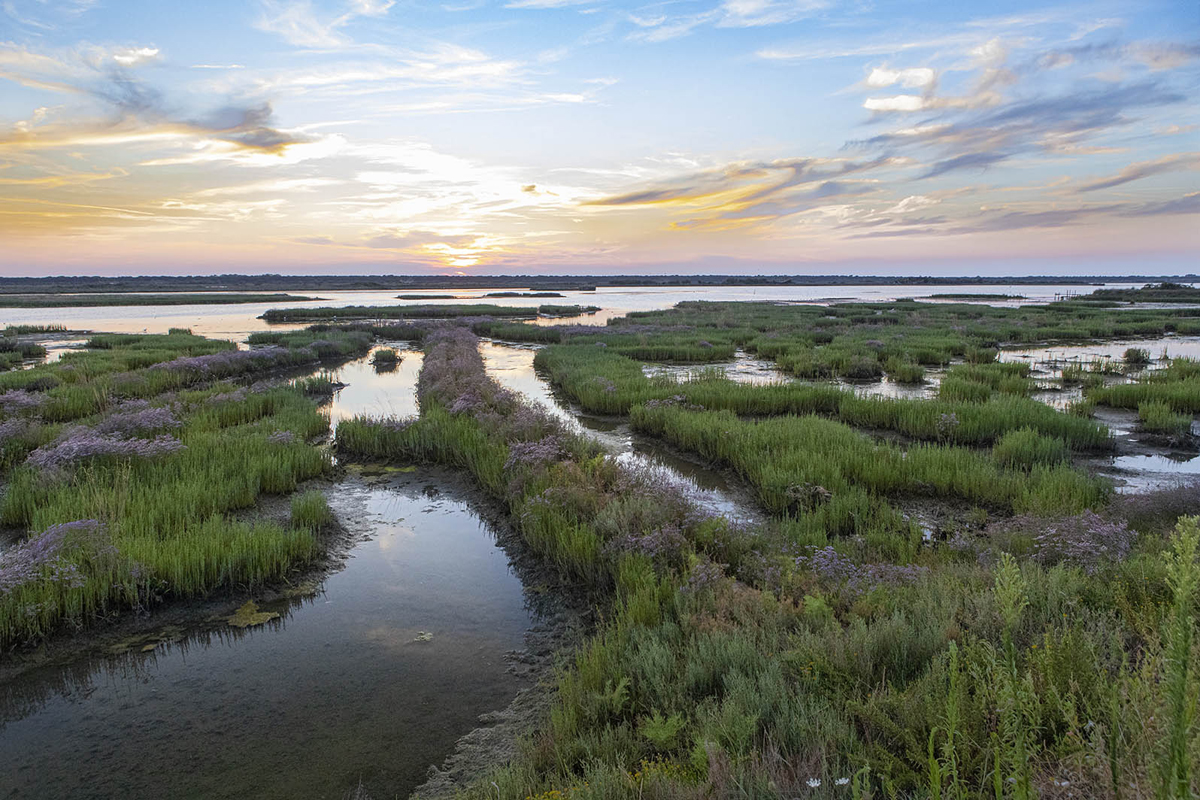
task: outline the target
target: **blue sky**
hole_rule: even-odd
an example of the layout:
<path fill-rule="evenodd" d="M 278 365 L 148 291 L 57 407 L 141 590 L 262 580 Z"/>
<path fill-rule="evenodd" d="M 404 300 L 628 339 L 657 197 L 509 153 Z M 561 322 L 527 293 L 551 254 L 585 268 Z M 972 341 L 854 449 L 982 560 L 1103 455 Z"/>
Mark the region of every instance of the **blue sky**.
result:
<path fill-rule="evenodd" d="M 8 0 L 0 4 L 0 233 L 6 241 L 0 269 L 9 274 L 238 271 L 487 272 L 862 272 L 884 273 L 1175 272 L 1195 269 L 1200 205 L 1200 5 L 1189 2 L 1047 4 L 726 0 L 649 3 L 561 0 L 408 2 L 256 0 L 198 3 Z"/>

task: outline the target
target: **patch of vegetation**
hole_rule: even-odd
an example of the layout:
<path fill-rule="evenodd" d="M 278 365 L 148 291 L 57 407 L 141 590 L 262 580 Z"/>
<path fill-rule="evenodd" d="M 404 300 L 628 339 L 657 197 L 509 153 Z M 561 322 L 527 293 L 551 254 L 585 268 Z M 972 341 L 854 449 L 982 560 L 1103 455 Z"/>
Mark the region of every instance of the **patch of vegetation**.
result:
<path fill-rule="evenodd" d="M 991 444 L 1008 431 L 1030 427 L 1045 435 L 1063 439 L 1076 450 L 1105 450 L 1113 445 L 1107 428 L 1089 419 L 1064 414 L 1031 399 L 1002 393 L 994 394 L 989 386 L 983 384 L 972 401 L 912 400 L 862 396 L 836 386 L 793 383 L 770 385 L 746 385 L 715 376 L 680 382 L 668 376 L 646 377 L 639 363 L 607 347 L 566 345 L 545 348 L 538 353 L 534 362 L 572 400 L 590 413 L 628 414 L 633 406 L 681 395 L 687 403 L 711 410 L 727 410 L 742 416 L 819 415 L 831 417 L 858 428 L 895 431 L 920 440 L 975 445 Z"/>
<path fill-rule="evenodd" d="M 371 359 L 372 364 L 379 365 L 394 365 L 400 362 L 401 358 L 398 352 L 392 348 L 379 348 L 373 352 Z"/>
<path fill-rule="evenodd" d="M 540 316 L 557 317 L 571 317 L 594 313 L 601 310 L 599 306 L 567 305 L 553 305 L 543 304 L 538 307 L 538 312 Z"/>
<path fill-rule="evenodd" d="M 1176 413 L 1167 402 L 1150 400 L 1138 404 L 1138 417 L 1142 428 L 1148 432 L 1175 437 L 1181 437 L 1187 435 L 1190 431 L 1192 420 L 1191 415 Z"/>
<path fill-rule="evenodd" d="M 1176 283 L 1166 282 L 1157 284 L 1150 284 L 1137 289 L 1097 289 L 1085 298 L 1128 303 L 1191 303 L 1200 304 L 1200 288 Z"/>
<path fill-rule="evenodd" d="M 329 431 L 329 420 L 303 392 L 287 386 L 249 388 L 230 381 L 280 368 L 320 363 L 320 352 L 348 357 L 366 352 L 372 339 L 362 332 L 286 333 L 277 344 L 247 352 L 179 330 L 166 335 L 97 335 L 87 350 L 65 354 L 59 362 L 0 376 L 0 466 L 7 484 L 0 500 L 0 524 L 26 531 L 23 541 L 0 554 L 0 647 L 40 637 L 67 623 L 83 624 L 96 616 L 174 598 L 206 594 L 219 587 L 255 585 L 274 580 L 310 562 L 320 551 L 315 532 L 327 520 L 313 497 L 297 499 L 293 527 L 237 519 L 235 512 L 254 506 L 261 494 L 290 494 L 301 482 L 330 470 L 330 455 L 307 442 Z"/>
<path fill-rule="evenodd" d="M 290 519 L 292 527 L 315 531 L 319 531 L 328 527 L 335 521 L 335 516 L 322 492 L 314 490 L 295 495 L 291 502 L 291 512 Z"/>

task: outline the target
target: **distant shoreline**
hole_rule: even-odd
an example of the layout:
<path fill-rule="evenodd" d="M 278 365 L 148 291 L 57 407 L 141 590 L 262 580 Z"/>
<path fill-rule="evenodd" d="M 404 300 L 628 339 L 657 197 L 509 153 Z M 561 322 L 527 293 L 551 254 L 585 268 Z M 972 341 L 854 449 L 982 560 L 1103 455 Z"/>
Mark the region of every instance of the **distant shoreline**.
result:
<path fill-rule="evenodd" d="M 771 288 L 797 286 L 1003 286 L 1048 285 L 1093 286 L 1108 283 L 1146 284 L 1167 281 L 1200 284 L 1200 275 L 1049 276 L 1045 275 L 992 277 L 984 276 L 931 277 L 927 276 L 770 275 L 766 276 L 696 275 L 530 276 L 492 275 L 449 276 L 360 276 L 350 275 L 298 276 L 263 274 L 259 275 L 84 277 L 0 277 L 0 294 L 133 293 L 296 291 L 404 290 L 409 291 L 486 289 L 545 291 L 588 291 L 598 288 L 711 286 Z"/>

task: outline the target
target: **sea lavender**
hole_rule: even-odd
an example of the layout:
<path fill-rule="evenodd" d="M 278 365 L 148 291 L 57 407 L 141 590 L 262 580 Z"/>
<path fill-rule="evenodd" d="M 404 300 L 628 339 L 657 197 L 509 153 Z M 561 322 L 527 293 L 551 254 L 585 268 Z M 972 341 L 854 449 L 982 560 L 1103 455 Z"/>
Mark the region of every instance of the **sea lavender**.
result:
<path fill-rule="evenodd" d="M 95 426 L 96 432 L 103 434 L 118 434 L 126 438 L 141 435 L 150 432 L 159 432 L 183 426 L 169 408 L 146 408 L 139 410 L 118 411 L 108 416 Z"/>
<path fill-rule="evenodd" d="M 36 423 L 31 423 L 28 419 L 18 418 L 9 418 L 0 423 L 0 448 L 2 448 L 8 443 L 15 440 L 21 440 L 25 439 L 36 425 Z"/>
<path fill-rule="evenodd" d="M 275 345 L 271 345 L 251 350 L 229 350 L 207 355 L 183 357 L 153 365 L 149 369 L 197 373 L 207 376 L 228 376 L 295 362 L 296 354 L 287 348 Z"/>
<path fill-rule="evenodd" d="M 564 452 L 562 440 L 557 435 L 550 435 L 536 441 L 520 441 L 509 443 L 509 455 L 505 463 L 505 470 L 519 466 L 532 467 L 538 467 L 561 458 Z"/>
<path fill-rule="evenodd" d="M 68 560 L 68 556 L 79 549 L 88 549 L 92 557 L 115 553 L 111 543 L 107 541 L 103 524 L 95 520 L 81 520 L 55 525 L 0 554 L 0 596 L 39 580 L 45 580 L 69 587 L 83 586 L 84 579 L 75 564 Z"/>
<path fill-rule="evenodd" d="M 692 568 L 685 590 L 690 593 L 698 593 L 715 587 L 725 576 L 722 565 L 711 562 L 701 562 Z"/>
<path fill-rule="evenodd" d="M 810 556 L 801 556 L 796 559 L 796 566 L 811 569 L 821 582 L 831 587 L 841 587 L 852 595 L 867 593 L 881 586 L 907 585 L 915 582 L 928 573 L 928 568 L 916 565 L 900 565 L 881 563 L 858 565 L 845 556 L 839 553 L 831 546 L 814 549 Z"/>
<path fill-rule="evenodd" d="M 1065 563 L 1082 567 L 1088 574 L 1096 574 L 1105 562 L 1125 560 L 1136 543 L 1137 533 L 1123 521 L 1107 518 L 1088 509 L 1078 515 L 1056 518 L 1021 516 L 988 527 L 988 533 L 992 535 L 1018 532 L 1033 535 L 1034 559 L 1046 564 Z"/>
<path fill-rule="evenodd" d="M 957 430 L 960 424 L 960 421 L 956 413 L 952 412 L 940 414 L 936 424 L 938 436 L 943 439 L 951 437 Z"/>
<path fill-rule="evenodd" d="M 39 409 L 46 402 L 47 398 L 44 394 L 17 389 L 8 391 L 0 395 L 0 413 L 9 414 L 15 414 L 26 411 Z"/>
<path fill-rule="evenodd" d="M 640 534 L 629 534 L 610 541 L 605 545 L 605 550 L 608 554 L 616 556 L 626 553 L 637 553 L 648 556 L 657 562 L 677 563 L 688 543 L 681 529 L 677 524 L 667 524 Z"/>
<path fill-rule="evenodd" d="M 34 450 L 26 461 L 30 466 L 50 472 L 68 468 L 80 462 L 100 458 L 134 458 L 149 459 L 177 452 L 185 448 L 180 441 L 169 436 L 159 436 L 153 439 L 125 439 L 113 434 L 102 434 L 90 428 L 78 426 L 68 430 L 54 442 Z"/>
<path fill-rule="evenodd" d="M 646 409 L 665 408 L 672 407 L 690 411 L 704 411 L 704 406 L 689 403 L 684 395 L 674 395 L 669 397 L 661 399 L 654 399 L 647 401 L 644 405 Z"/>

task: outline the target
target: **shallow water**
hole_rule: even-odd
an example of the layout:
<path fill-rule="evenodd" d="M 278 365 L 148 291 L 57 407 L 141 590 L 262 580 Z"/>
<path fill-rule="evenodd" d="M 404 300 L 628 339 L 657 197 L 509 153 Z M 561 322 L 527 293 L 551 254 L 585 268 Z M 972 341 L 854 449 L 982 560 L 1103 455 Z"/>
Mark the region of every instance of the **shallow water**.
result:
<path fill-rule="evenodd" d="M 632 432 L 626 421 L 606 420 L 577 413 L 552 387 L 547 377 L 538 373 L 532 364 L 538 347 L 509 345 L 486 340 L 480 346 L 488 374 L 504 386 L 521 393 L 532 402 L 539 403 L 567 425 L 568 429 L 593 439 L 628 466 L 650 470 L 684 491 L 702 508 L 737 520 L 750 520 L 758 516 L 753 504 L 742 490 L 721 473 L 674 454 L 660 443 Z"/>
<path fill-rule="evenodd" d="M 416 395 L 416 386 L 424 355 L 423 350 L 412 348 L 405 342 L 388 342 L 372 348 L 368 355 L 354 360 L 332 371 L 336 380 L 346 385 L 335 393 L 329 408 L 331 425 L 334 430 L 340 421 L 357 415 L 406 417 L 417 415 L 419 411 Z M 395 349 L 402 360 L 394 367 L 375 366 L 370 362 L 376 350 L 385 348 Z"/>
<path fill-rule="evenodd" d="M 448 491 L 444 474 L 397 474 L 386 488 L 351 481 L 332 494 L 335 510 L 371 535 L 354 547 L 344 568 L 326 579 L 315 597 L 262 605 L 282 617 L 259 628 L 192 635 L 149 652 L 82 660 L 68 668 L 39 668 L 0 688 L 0 798 L 162 797 L 247 798 L 339 798 L 360 782 L 376 798 L 406 796 L 476 723 L 479 714 L 504 707 L 523 684 L 507 671 L 503 654 L 520 646 L 532 621 L 520 583 L 486 525 L 462 498 Z"/>
<path fill-rule="evenodd" d="M 139 332 L 162 333 L 171 327 L 186 327 L 201 335 L 244 341 L 251 332 L 298 327 L 291 325 L 269 326 L 257 317 L 272 308 L 361 305 L 370 306 L 424 304 L 488 303 L 507 307 L 540 305 L 537 298 L 486 298 L 489 289 L 455 291 L 456 299 L 400 300 L 395 296 L 405 291 L 326 291 L 306 289 L 303 276 L 287 291 L 322 298 L 316 301 L 226 305 L 138 306 L 95 308 L 0 309 L 0 327 L 11 324 L 63 324 L 70 328 L 114 332 Z M 574 318 L 539 319 L 537 324 L 605 324 L 608 319 L 631 312 L 668 308 L 680 302 L 698 300 L 800 302 L 882 302 L 900 298 L 959 292 L 1026 295 L 1024 301 L 998 300 L 992 304 L 1005 306 L 1050 302 L 1057 293 L 1090 291 L 1089 287 L 1048 284 L 1035 286 L 911 286 L 889 285 L 762 287 L 601 287 L 594 292 L 564 291 L 562 297 L 545 300 L 559 305 L 593 305 L 601 307 L 601 312 Z M 1131 288 L 1136 284 L 1113 284 L 1108 288 Z M 426 294 L 446 294 L 446 290 L 429 290 Z"/>
<path fill-rule="evenodd" d="M 688 380 L 697 374 L 720 370 L 726 378 L 735 382 L 753 385 L 763 385 L 790 381 L 791 377 L 780 371 L 772 360 L 755 357 L 742 350 L 737 350 L 734 355 L 734 360 L 729 362 L 719 362 L 706 365 L 684 364 L 648 363 L 643 365 L 643 373 L 648 377 L 669 376 L 677 380 Z"/>

